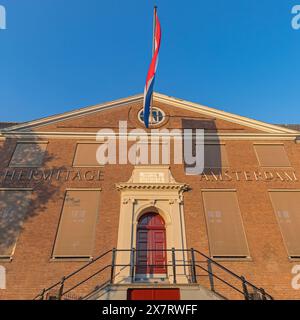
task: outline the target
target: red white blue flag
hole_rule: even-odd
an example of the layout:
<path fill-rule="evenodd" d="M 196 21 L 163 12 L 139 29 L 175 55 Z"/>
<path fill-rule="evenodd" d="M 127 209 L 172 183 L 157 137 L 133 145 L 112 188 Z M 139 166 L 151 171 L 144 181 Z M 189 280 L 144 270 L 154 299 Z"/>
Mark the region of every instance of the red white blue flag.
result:
<path fill-rule="evenodd" d="M 158 55 L 160 47 L 161 37 L 161 28 L 157 13 L 155 9 L 154 16 L 155 27 L 154 30 L 154 44 L 152 60 L 149 68 L 146 80 L 146 83 L 144 91 L 144 103 L 143 108 L 144 118 L 144 122 L 147 129 L 149 126 L 150 106 L 151 108 L 152 97 L 156 71 L 158 63 Z"/>

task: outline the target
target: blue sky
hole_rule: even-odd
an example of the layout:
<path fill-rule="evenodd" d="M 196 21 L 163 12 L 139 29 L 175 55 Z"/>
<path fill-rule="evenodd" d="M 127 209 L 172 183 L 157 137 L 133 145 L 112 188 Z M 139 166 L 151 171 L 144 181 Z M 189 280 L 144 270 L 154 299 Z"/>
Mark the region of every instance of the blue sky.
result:
<path fill-rule="evenodd" d="M 291 29 L 292 5 L 300 4 L 300 0 L 201 0 L 188 1 L 166 0 L 130 0 L 126 1 L 116 0 L 103 1 L 97 0 L 0 0 L 0 5 L 6 6 L 7 18 L 7 30 L 0 30 L 0 121 L 26 121 L 143 92 L 144 83 L 151 56 L 152 34 L 152 17 L 153 5 L 157 4 L 163 35 L 155 91 L 257 119 L 273 123 L 300 123 L 299 81 L 300 67 L 300 30 Z"/>

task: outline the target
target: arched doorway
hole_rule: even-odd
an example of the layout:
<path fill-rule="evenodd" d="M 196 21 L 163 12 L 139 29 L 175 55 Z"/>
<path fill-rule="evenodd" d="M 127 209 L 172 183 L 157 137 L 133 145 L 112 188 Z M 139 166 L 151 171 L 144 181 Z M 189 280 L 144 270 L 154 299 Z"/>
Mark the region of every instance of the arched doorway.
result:
<path fill-rule="evenodd" d="M 167 273 L 166 260 L 167 254 L 165 250 L 166 248 L 166 232 L 164 220 L 162 218 L 158 213 L 147 213 L 142 215 L 138 222 L 137 230 L 136 245 L 137 253 L 136 270 L 136 274 L 150 275 L 157 274 L 164 275 Z"/>

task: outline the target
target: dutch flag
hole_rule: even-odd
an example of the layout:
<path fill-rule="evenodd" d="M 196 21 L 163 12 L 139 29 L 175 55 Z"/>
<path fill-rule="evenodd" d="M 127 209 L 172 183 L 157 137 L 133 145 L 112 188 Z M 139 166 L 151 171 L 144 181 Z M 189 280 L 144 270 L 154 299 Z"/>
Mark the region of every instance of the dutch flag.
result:
<path fill-rule="evenodd" d="M 144 91 L 144 102 L 143 104 L 144 122 L 147 129 L 149 126 L 150 106 L 151 108 L 153 90 L 155 78 L 155 75 L 158 63 L 158 55 L 160 47 L 161 37 L 161 28 L 159 20 L 157 14 L 156 8 L 155 7 L 154 14 L 154 43 L 152 60 L 149 68 L 146 80 L 146 83 Z"/>

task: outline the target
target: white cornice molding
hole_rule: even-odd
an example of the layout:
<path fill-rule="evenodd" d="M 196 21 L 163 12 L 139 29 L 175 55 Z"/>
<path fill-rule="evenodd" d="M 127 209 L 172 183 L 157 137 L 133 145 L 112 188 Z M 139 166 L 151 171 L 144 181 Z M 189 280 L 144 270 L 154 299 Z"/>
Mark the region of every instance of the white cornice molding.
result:
<path fill-rule="evenodd" d="M 73 132 L 75 131 L 67 132 L 43 132 L 21 131 L 12 131 L 3 133 L 0 137 L 0 141 L 7 138 L 26 139 L 30 138 L 31 139 L 75 139 L 90 140 L 92 139 L 96 141 L 97 136 L 97 132 Z M 227 133 L 229 132 L 224 133 L 205 133 L 205 140 L 245 140 L 295 140 L 299 144 L 299 134 L 289 133 Z M 120 134 L 117 132 L 113 135 L 116 137 L 122 136 L 123 138 L 129 135 Z M 106 137 L 112 136 L 112 134 L 103 134 L 102 132 L 101 136 Z M 146 133 L 144 134 L 149 136 L 150 138 L 150 134 Z M 134 137 L 131 133 L 129 137 Z M 136 136 L 144 136 L 140 134 Z M 164 134 L 160 135 L 163 136 Z"/>
<path fill-rule="evenodd" d="M 203 114 L 207 115 L 245 126 L 253 128 L 264 131 L 270 133 L 290 133 L 299 134 L 299 131 L 281 127 L 276 125 L 269 124 L 264 122 L 252 119 L 242 116 L 223 111 L 213 108 L 173 97 L 158 93 L 155 93 L 155 100 L 165 103 L 170 104 L 176 107 L 183 107 L 192 111 L 197 111 Z"/>
<path fill-rule="evenodd" d="M 29 128 L 35 127 L 34 128 L 62 121 L 67 120 L 71 118 L 73 119 L 85 115 L 97 112 L 101 110 L 106 110 L 115 107 L 117 107 L 143 99 L 143 95 L 141 94 L 140 94 L 112 101 L 82 108 L 60 114 L 55 115 L 27 122 L 22 123 L 17 125 L 2 129 L 2 132 L 6 132 Z"/>

